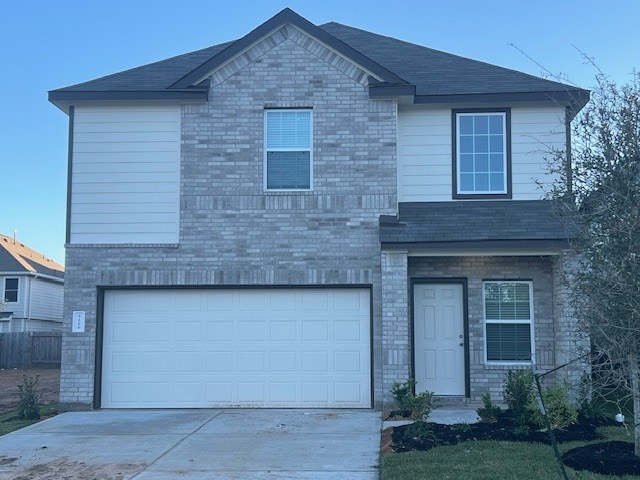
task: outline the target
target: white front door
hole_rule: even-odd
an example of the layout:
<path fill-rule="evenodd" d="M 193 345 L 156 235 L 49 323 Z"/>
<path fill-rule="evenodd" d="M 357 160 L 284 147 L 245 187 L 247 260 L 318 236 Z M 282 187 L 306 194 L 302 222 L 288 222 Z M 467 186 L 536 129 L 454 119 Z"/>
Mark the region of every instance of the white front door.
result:
<path fill-rule="evenodd" d="M 465 363 L 463 289 L 463 284 L 450 283 L 452 284 L 415 284 L 414 289 L 414 349 L 416 392 L 431 391 L 438 395 L 465 395 Z"/>

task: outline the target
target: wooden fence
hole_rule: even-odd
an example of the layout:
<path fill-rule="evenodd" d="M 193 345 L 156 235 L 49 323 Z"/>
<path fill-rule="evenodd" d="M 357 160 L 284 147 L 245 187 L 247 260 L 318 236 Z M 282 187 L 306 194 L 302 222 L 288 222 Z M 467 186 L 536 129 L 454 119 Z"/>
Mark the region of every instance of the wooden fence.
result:
<path fill-rule="evenodd" d="M 14 332 L 10 333 L 0 333 L 0 368 L 60 368 L 62 336 L 61 332 Z"/>

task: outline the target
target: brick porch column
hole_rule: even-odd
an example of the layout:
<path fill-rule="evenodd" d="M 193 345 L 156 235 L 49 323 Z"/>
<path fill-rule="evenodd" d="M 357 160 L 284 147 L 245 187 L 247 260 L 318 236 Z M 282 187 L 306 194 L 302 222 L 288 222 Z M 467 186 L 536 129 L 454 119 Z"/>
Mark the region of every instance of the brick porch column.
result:
<path fill-rule="evenodd" d="M 382 357 L 383 378 L 382 383 L 384 408 L 390 407 L 393 402 L 393 397 L 390 392 L 394 382 L 404 382 L 410 378 L 410 343 L 408 289 L 407 252 L 383 252 L 381 254 L 382 280 Z"/>

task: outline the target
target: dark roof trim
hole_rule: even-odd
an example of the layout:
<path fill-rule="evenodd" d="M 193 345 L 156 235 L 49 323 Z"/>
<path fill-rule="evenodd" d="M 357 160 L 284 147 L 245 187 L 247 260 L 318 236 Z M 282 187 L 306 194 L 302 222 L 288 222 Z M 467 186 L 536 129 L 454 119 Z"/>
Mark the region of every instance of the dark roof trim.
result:
<path fill-rule="evenodd" d="M 370 81 L 369 86 L 369 98 L 384 98 L 406 96 L 415 97 L 415 93 L 416 89 L 415 85 L 407 84 L 372 83 Z"/>
<path fill-rule="evenodd" d="M 51 91 L 48 94 L 48 100 L 53 103 L 60 102 L 87 101 L 115 101 L 124 100 L 128 101 L 132 100 L 143 101 L 147 100 L 152 101 L 158 100 L 169 101 L 177 100 L 182 101 L 206 102 L 208 99 L 208 89 L 204 88 L 194 88 L 190 89 L 153 91 L 141 91 L 137 90 L 127 91 Z"/>
<path fill-rule="evenodd" d="M 203 63 L 173 84 L 168 88 L 186 88 L 192 85 L 220 65 L 238 54 L 260 39 L 284 24 L 291 23 L 332 48 L 362 67 L 378 76 L 388 83 L 406 83 L 405 81 L 385 68 L 302 17 L 289 8 L 286 8 L 255 29 Z"/>
<path fill-rule="evenodd" d="M 552 102 L 567 106 L 571 106 L 578 110 L 584 106 L 589 100 L 589 92 L 585 90 L 577 90 L 573 91 L 526 92 L 516 93 L 496 93 L 474 94 L 429 95 L 416 95 L 414 103 L 419 104 L 445 104 L 484 103 L 529 102 Z"/>
<path fill-rule="evenodd" d="M 568 248 L 570 242 L 566 239 L 550 240 L 521 239 L 523 240 L 487 240 L 465 241 L 422 242 L 385 242 L 381 243 L 382 250 L 424 250 L 428 251 L 439 250 L 457 250 L 461 251 L 475 249 L 490 249 L 494 250 L 509 249 L 527 249 L 556 250 Z"/>

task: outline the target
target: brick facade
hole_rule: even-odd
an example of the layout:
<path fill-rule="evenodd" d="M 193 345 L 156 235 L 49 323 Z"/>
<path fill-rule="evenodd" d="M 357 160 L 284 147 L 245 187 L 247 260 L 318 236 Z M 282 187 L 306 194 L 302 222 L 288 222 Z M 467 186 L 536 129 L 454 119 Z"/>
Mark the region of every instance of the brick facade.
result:
<path fill-rule="evenodd" d="M 97 286 L 268 285 L 372 285 L 373 352 L 381 351 L 381 275 L 378 215 L 396 213 L 396 102 L 369 100 L 365 73 L 291 26 L 276 31 L 249 51 L 250 62 L 240 59 L 213 79 L 209 104 L 182 106 L 182 130 L 180 240 L 178 245 L 68 245 L 66 265 L 65 329 L 61 378 L 61 402 L 89 408 L 93 400 L 95 365 Z M 313 192 L 265 192 L 263 188 L 263 115 L 266 107 L 301 107 L 313 110 Z M 75 310 L 86 311 L 86 333 L 70 333 L 71 312 Z M 374 354 L 375 399 L 381 398 L 381 359 Z"/>
<path fill-rule="evenodd" d="M 96 325 L 99 308 L 97 287 L 146 286 L 285 286 L 371 285 L 374 408 L 387 407 L 393 400 L 389 391 L 394 382 L 410 379 L 412 358 L 410 287 L 412 278 L 467 278 L 468 296 L 471 399 L 475 401 L 487 390 L 499 401 L 506 367 L 484 365 L 482 310 L 482 280 L 524 279 L 533 281 L 536 357 L 539 370 L 550 369 L 572 357 L 573 322 L 566 308 L 566 291 L 562 289 L 561 262 L 555 257 L 408 257 L 406 252 L 381 252 L 379 233 L 379 215 L 397 215 L 397 102 L 370 99 L 367 84 L 368 74 L 289 24 L 279 29 L 212 74 L 208 104 L 183 104 L 181 116 L 181 178 L 179 243 L 160 245 L 67 245 L 62 371 L 61 376 L 61 403 L 91 409 L 96 375 Z M 313 111 L 313 191 L 265 192 L 263 185 L 264 165 L 264 108 L 307 108 Z M 70 319 L 74 310 L 86 311 L 86 333 L 71 333 Z"/>

